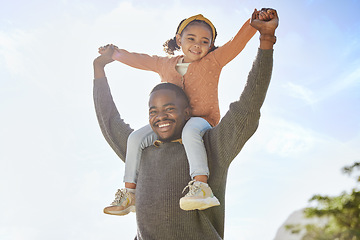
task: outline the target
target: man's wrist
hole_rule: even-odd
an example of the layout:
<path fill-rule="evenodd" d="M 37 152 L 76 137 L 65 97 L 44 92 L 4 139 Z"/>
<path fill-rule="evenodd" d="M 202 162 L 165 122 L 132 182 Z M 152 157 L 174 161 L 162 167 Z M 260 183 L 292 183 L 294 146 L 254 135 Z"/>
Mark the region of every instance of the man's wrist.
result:
<path fill-rule="evenodd" d="M 107 63 L 104 62 L 99 60 L 99 58 L 96 58 L 93 62 L 93 66 L 97 68 L 105 68 L 105 67 Z"/>
<path fill-rule="evenodd" d="M 276 42 L 276 37 L 272 34 L 261 34 L 259 40 L 260 38 L 260 48 L 263 49 L 273 49 L 273 46 Z"/>
<path fill-rule="evenodd" d="M 272 43 L 273 44 L 275 44 L 277 40 L 276 36 L 271 34 L 272 35 L 268 34 L 261 34 L 259 38 L 261 42 L 262 41 L 268 41 Z"/>
<path fill-rule="evenodd" d="M 104 68 L 106 66 L 98 63 L 97 63 L 94 62 L 94 78 L 96 79 L 105 77 L 105 72 Z"/>

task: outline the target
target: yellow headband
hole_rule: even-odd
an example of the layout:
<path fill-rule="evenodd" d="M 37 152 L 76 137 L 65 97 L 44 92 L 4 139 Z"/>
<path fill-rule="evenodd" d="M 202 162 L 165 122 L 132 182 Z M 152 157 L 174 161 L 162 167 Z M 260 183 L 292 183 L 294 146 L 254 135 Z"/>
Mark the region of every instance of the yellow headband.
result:
<path fill-rule="evenodd" d="M 178 32 L 176 33 L 181 34 L 185 27 L 193 21 L 196 20 L 204 21 L 206 23 L 211 27 L 212 31 L 212 42 L 214 42 L 216 34 L 216 31 L 214 26 L 211 22 L 211 21 L 206 18 L 201 14 L 200 14 L 190 17 L 183 21 L 179 27 Z"/>

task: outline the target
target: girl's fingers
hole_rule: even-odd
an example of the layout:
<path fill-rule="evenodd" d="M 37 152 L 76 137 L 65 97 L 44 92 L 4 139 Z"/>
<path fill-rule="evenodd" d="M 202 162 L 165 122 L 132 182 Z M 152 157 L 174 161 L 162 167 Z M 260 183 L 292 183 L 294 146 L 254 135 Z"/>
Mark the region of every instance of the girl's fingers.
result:
<path fill-rule="evenodd" d="M 262 11 L 259 13 L 259 19 L 262 20 L 268 20 L 269 18 L 269 16 L 266 12 Z"/>
<path fill-rule="evenodd" d="M 267 21 L 273 19 L 274 17 L 271 11 L 267 10 L 268 11 L 261 11 L 260 14 L 260 20 L 264 20 Z"/>
<path fill-rule="evenodd" d="M 275 18 L 279 17 L 277 15 L 277 11 L 273 9 L 269 10 L 271 11 L 272 18 L 273 18 L 277 17 Z"/>
<path fill-rule="evenodd" d="M 98 53 L 102 55 L 103 54 L 109 49 L 109 47 L 113 49 L 115 46 L 111 44 L 107 44 L 107 45 L 99 47 L 98 49 Z"/>
<path fill-rule="evenodd" d="M 259 15 L 259 13 L 255 7 L 253 14 L 252 12 L 252 17 L 253 21 L 254 19 L 258 19 Z"/>
<path fill-rule="evenodd" d="M 275 9 L 269 8 L 262 8 L 261 11 L 262 12 L 266 15 L 267 15 L 269 19 L 267 20 L 274 19 L 272 18 L 277 17 L 277 11 Z"/>

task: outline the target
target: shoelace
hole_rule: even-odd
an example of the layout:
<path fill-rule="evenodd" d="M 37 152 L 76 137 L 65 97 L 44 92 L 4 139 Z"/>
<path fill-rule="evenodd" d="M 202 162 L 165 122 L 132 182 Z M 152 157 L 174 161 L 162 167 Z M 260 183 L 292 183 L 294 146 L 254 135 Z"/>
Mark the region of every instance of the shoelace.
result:
<path fill-rule="evenodd" d="M 115 199 L 112 203 L 111 205 L 116 205 L 121 204 L 122 201 L 121 201 L 123 197 L 125 198 L 126 191 L 122 191 L 122 189 L 118 189 L 118 190 L 115 195 Z"/>
<path fill-rule="evenodd" d="M 200 187 L 195 185 L 194 184 L 196 180 L 193 180 L 189 182 L 187 186 L 183 189 L 182 193 L 184 193 L 184 191 L 188 188 L 189 188 L 189 192 L 185 195 L 187 196 L 191 196 L 196 195 L 196 194 L 200 189 Z"/>

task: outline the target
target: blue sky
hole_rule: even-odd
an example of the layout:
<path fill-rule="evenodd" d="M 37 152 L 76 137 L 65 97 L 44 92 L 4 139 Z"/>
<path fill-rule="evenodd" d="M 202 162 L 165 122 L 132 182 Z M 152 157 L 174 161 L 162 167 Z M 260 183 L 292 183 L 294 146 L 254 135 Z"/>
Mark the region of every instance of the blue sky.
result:
<path fill-rule="evenodd" d="M 293 211 L 307 206 L 307 200 L 315 193 L 334 195 L 353 187 L 354 180 L 341 174 L 340 167 L 360 160 L 360 48 L 359 1 L 351 0 L 341 1 L 264 1 L 144 1 L 65 1 L 1 1 L 0 19 L 0 110 L 2 114 L 0 129 L 0 239 L 8 240 L 79 239 L 133 238 L 136 230 L 134 214 L 124 217 L 106 216 L 101 209 L 111 202 L 116 189 L 122 186 L 123 164 L 112 151 L 102 136 L 96 120 L 92 99 L 93 60 L 97 55 L 97 48 L 110 42 L 130 51 L 164 55 L 161 44 L 173 36 L 179 20 L 201 12 L 214 23 L 218 32 L 217 45 L 222 45 L 234 35 L 255 8 L 272 7 L 278 10 L 280 20 L 275 47 L 273 77 L 262 112 L 259 128 L 230 167 L 227 190 L 227 203 L 225 239 L 260 240 L 273 239 L 278 228 Z M 106 68 L 113 94 L 122 115 L 134 129 L 146 125 L 148 91 L 160 81 L 156 74 L 133 69 L 116 62 Z M 222 70 L 219 88 L 219 95 L 222 115 L 227 111 L 229 103 L 238 99 L 243 88 L 259 43 L 257 33 L 240 55 Z"/>

